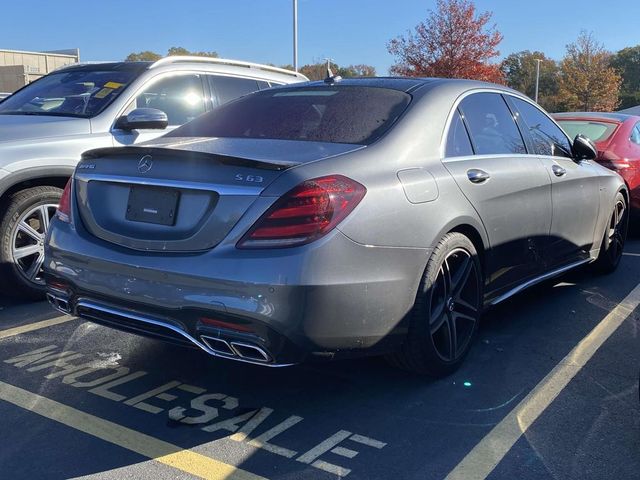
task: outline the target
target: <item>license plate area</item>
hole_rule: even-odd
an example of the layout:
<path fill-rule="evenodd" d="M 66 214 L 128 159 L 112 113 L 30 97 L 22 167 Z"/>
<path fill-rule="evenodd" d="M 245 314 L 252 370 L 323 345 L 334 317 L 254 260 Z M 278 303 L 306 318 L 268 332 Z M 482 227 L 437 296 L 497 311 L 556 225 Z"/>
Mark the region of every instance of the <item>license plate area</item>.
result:
<path fill-rule="evenodd" d="M 130 188 L 126 213 L 125 218 L 130 221 L 140 222 L 160 225 L 173 226 L 175 225 L 177 209 L 180 196 L 180 191 L 173 189 L 159 187 L 139 186 L 137 185 Z"/>

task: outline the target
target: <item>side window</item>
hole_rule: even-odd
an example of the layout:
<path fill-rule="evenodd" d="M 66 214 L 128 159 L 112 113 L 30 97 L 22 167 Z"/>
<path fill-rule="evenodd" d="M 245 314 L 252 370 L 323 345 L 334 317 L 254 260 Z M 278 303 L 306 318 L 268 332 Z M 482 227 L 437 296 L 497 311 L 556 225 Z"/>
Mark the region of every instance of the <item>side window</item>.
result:
<path fill-rule="evenodd" d="M 211 79 L 218 98 L 218 105 L 220 105 L 228 102 L 246 94 L 259 90 L 258 82 L 255 80 L 243 78 L 219 76 L 210 76 Z"/>
<path fill-rule="evenodd" d="M 565 157 L 572 158 L 572 150 L 571 145 L 567 137 L 560 128 L 556 125 L 539 109 L 533 105 L 519 98 L 511 97 L 511 100 L 515 105 L 524 123 L 528 129 L 534 145 L 535 153 L 539 155 Z"/>
<path fill-rule="evenodd" d="M 264 90 L 265 89 L 270 88 L 270 86 L 268 82 L 264 81 L 257 81 L 258 86 L 260 90 Z"/>
<path fill-rule="evenodd" d="M 452 157 L 473 155 L 473 149 L 465 126 L 461 115 L 458 110 L 456 110 L 450 124 L 447 139 L 445 157 Z"/>
<path fill-rule="evenodd" d="M 638 145 L 640 145 L 640 123 L 636 124 L 632 132 L 630 140 L 634 143 Z"/>
<path fill-rule="evenodd" d="M 476 154 L 480 155 L 487 154 L 522 154 L 526 153 L 524 142 L 512 115 L 507 105 L 501 95 L 496 93 L 477 93 L 464 98 L 460 105 L 460 109 L 466 121 Z"/>
<path fill-rule="evenodd" d="M 204 93 L 201 76 L 194 74 L 186 74 L 167 77 L 153 83 L 135 98 L 133 108 L 153 108 L 166 112 L 170 126 L 178 126 L 184 124 L 205 112 L 205 106 Z"/>

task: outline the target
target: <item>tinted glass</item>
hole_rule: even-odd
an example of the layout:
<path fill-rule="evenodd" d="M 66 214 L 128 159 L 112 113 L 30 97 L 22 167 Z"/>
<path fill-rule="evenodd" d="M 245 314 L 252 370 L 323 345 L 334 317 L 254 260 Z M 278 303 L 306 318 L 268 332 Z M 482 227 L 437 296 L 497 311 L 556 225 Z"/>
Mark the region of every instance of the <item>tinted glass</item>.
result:
<path fill-rule="evenodd" d="M 558 122 L 570 138 L 575 138 L 576 135 L 581 134 L 586 136 L 595 142 L 607 140 L 616 129 L 617 123 L 580 120 L 565 120 L 559 119 Z"/>
<path fill-rule="evenodd" d="M 35 82 L 12 95 L 0 104 L 0 114 L 37 115 L 84 117 L 91 117 L 99 113 L 118 97 L 139 74 L 134 70 L 111 70 L 107 71 L 91 70 L 77 70 L 65 72 L 52 73 Z"/>
<path fill-rule="evenodd" d="M 219 107 L 195 121 L 172 132 L 169 136 L 196 137 L 240 137 L 245 138 L 295 140 L 356 144 L 370 144 L 386 132 L 406 109 L 411 99 L 410 95 L 400 91 L 384 88 L 349 86 L 310 87 L 284 88 L 264 90 Z"/>
<path fill-rule="evenodd" d="M 480 155 L 487 154 L 507 154 L 512 153 L 521 154 L 526 153 L 525 145 L 509 109 L 501 95 L 492 93 L 478 93 L 467 97 L 460 103 L 460 109 L 465 117 L 471 138 L 475 149 L 475 153 Z"/>
<path fill-rule="evenodd" d="M 572 158 L 571 145 L 565 133 L 539 109 L 526 101 L 513 97 L 511 99 L 514 103 L 521 116 L 524 123 L 528 129 L 534 145 L 535 153 L 539 155 L 565 157 Z"/>
<path fill-rule="evenodd" d="M 445 156 L 450 157 L 473 155 L 473 151 L 467 131 L 461 116 L 457 110 L 455 111 L 448 133 Z"/>
<path fill-rule="evenodd" d="M 195 74 L 169 76 L 152 84 L 136 97 L 135 104 L 136 108 L 154 108 L 166 112 L 170 125 L 181 125 L 192 120 L 205 112 L 204 94 L 201 77 Z"/>
<path fill-rule="evenodd" d="M 211 79 L 218 97 L 218 101 L 220 105 L 228 102 L 239 97 L 255 91 L 259 90 L 258 82 L 255 80 L 242 78 L 218 76 L 212 76 Z"/>

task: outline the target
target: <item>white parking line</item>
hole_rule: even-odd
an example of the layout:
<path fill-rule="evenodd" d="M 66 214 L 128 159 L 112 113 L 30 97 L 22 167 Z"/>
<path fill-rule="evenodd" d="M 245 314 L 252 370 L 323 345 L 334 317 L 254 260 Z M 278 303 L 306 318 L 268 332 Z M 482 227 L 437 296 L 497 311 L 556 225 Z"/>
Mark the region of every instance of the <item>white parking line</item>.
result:
<path fill-rule="evenodd" d="M 447 476 L 445 480 L 483 480 L 489 475 L 519 439 L 524 434 L 591 358 L 604 343 L 624 322 L 640 304 L 640 284 L 639 284 L 535 387 L 510 413 L 481 440 Z"/>
<path fill-rule="evenodd" d="M 68 322 L 76 319 L 75 317 L 64 315 L 56 318 L 45 320 L 3 330 L 0 330 L 0 339 L 2 339 L 25 333 L 60 324 Z"/>

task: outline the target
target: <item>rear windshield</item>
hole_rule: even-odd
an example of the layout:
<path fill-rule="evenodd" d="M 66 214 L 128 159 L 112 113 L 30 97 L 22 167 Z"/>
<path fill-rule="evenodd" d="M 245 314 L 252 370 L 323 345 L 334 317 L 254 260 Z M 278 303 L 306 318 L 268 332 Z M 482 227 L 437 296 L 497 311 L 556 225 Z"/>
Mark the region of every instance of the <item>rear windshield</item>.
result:
<path fill-rule="evenodd" d="M 94 70 L 84 70 L 62 71 L 50 74 L 27 86 L 9 97 L 0 104 L 0 114 L 19 115 L 66 116 L 89 118 L 99 113 L 121 94 L 124 89 L 138 76 L 138 72 L 132 69 L 106 71 Z"/>
<path fill-rule="evenodd" d="M 261 139 L 295 140 L 368 145 L 380 138 L 394 123 L 408 106 L 412 96 L 400 91 L 375 87 L 343 86 L 322 86 L 318 87 L 278 88 L 254 93 L 222 106 L 175 130 L 166 136 L 181 137 L 227 137 Z"/>
<path fill-rule="evenodd" d="M 585 135 L 594 142 L 598 142 L 607 140 L 615 130 L 618 124 L 615 123 L 605 122 L 574 120 L 558 120 L 558 123 L 572 139 L 579 134 Z"/>

